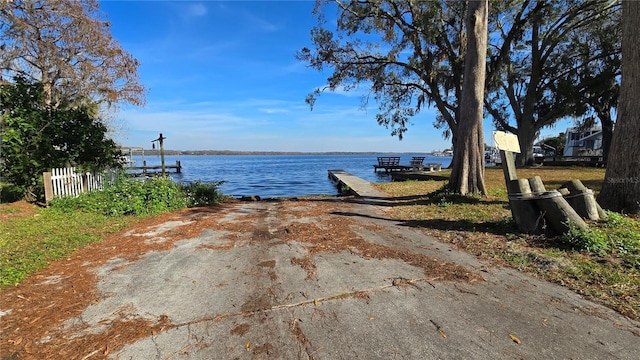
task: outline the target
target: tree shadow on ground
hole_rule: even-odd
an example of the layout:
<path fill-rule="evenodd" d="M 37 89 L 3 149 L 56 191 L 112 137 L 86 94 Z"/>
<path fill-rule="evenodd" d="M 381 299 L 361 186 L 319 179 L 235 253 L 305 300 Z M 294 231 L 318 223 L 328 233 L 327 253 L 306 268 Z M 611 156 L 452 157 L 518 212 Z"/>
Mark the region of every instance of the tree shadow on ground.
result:
<path fill-rule="evenodd" d="M 511 221 L 512 220 L 498 221 L 473 222 L 466 220 L 425 219 L 427 220 L 405 220 L 399 225 L 417 228 L 425 228 L 446 231 L 453 231 L 484 232 L 499 235 L 504 235 L 508 233 L 513 233 L 518 232 L 515 222 Z"/>
<path fill-rule="evenodd" d="M 391 175 L 392 181 L 408 181 L 412 180 L 417 181 L 445 181 L 449 180 L 449 175 L 444 175 L 432 173 L 413 173 L 395 173 Z"/>
<path fill-rule="evenodd" d="M 360 217 L 378 220 L 393 222 L 400 226 L 448 231 L 457 231 L 484 232 L 499 235 L 504 235 L 508 233 L 514 233 L 518 232 L 515 222 L 510 219 L 502 221 L 473 222 L 466 220 L 451 220 L 437 219 L 415 220 L 402 220 L 382 217 L 365 214 L 350 212 L 331 212 L 332 215 L 355 217 Z"/>
<path fill-rule="evenodd" d="M 434 205 L 446 203 L 457 204 L 468 204 L 472 205 L 483 204 L 491 204 L 506 205 L 508 202 L 504 200 L 488 200 L 485 198 L 473 195 L 463 195 L 453 192 L 445 187 L 443 187 L 435 191 L 422 195 L 418 195 L 403 197 L 396 197 L 391 199 L 395 202 L 395 206 L 406 205 Z"/>

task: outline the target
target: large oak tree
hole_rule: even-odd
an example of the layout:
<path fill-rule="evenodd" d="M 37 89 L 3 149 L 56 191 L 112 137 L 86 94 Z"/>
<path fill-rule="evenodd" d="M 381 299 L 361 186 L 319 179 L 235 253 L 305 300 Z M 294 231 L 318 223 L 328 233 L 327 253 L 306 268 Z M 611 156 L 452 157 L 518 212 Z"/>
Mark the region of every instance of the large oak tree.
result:
<path fill-rule="evenodd" d="M 465 67 L 466 40 L 464 22 L 466 3 L 461 1 L 368 1 L 364 0 L 338 1 L 317 0 L 315 11 L 320 23 L 312 31 L 313 48 L 300 50 L 296 57 L 318 70 L 332 69 L 326 87 L 314 91 L 307 100 L 312 105 L 323 91 L 364 87 L 370 92 L 362 98 L 365 104 L 373 97 L 379 107 L 377 122 L 392 129 L 392 134 L 401 137 L 411 122 L 425 106 L 437 108 L 438 114 L 434 125 L 444 130 L 445 137 L 451 136 L 454 150 L 463 139 L 459 133 L 460 105 Z M 602 23 L 611 24 L 619 7 L 618 3 L 607 0 L 544 1 L 518 0 L 506 2 L 493 0 L 488 25 L 489 29 L 485 110 L 494 120 L 498 129 L 518 134 L 523 154 L 519 160 L 521 165 L 533 159 L 532 146 L 540 130 L 567 116 L 578 116 L 576 97 L 567 94 L 594 94 L 593 86 L 603 81 L 576 81 L 577 75 L 567 82 L 568 74 L 587 73 L 593 62 L 619 50 L 572 46 L 576 34 L 586 34 Z M 337 11 L 337 21 L 327 21 L 324 14 L 334 7 Z"/>
<path fill-rule="evenodd" d="M 619 1 L 603 0 L 524 0 L 522 1 L 496 2 L 489 21 L 491 38 L 488 61 L 486 109 L 493 119 L 498 130 L 505 130 L 517 135 L 522 151 L 517 160 L 518 166 L 533 162 L 533 144 L 541 129 L 552 126 L 560 119 L 570 116 L 582 116 L 585 111 L 585 99 L 589 99 L 597 108 L 616 94 L 606 94 L 607 100 L 595 95 L 603 92 L 603 83 L 615 90 L 615 57 L 621 49 L 609 40 L 609 46 L 589 46 L 585 39 L 591 39 L 605 28 L 615 32 L 616 20 L 619 15 L 620 5 Z M 611 58 L 606 70 L 596 69 L 596 65 Z M 585 74 L 599 75 L 598 80 L 592 81 L 594 77 Z"/>
<path fill-rule="evenodd" d="M 622 76 L 620 92 L 620 100 L 614 134 L 608 160 L 604 184 L 598 197 L 598 201 L 602 207 L 614 211 L 630 213 L 640 213 L 640 103 L 640 95 L 640 2 L 634 1 L 623 1 L 622 58 Z"/>
<path fill-rule="evenodd" d="M 44 91 L 44 101 L 51 106 L 74 106 L 88 101 L 100 104 L 113 104 L 124 102 L 136 105 L 144 103 L 144 88 L 138 81 L 137 69 L 139 64 L 111 35 L 109 22 L 103 20 L 96 0 L 14 0 L 0 2 L 0 75 L 8 80 L 17 75 L 26 76 L 29 81 L 41 83 Z"/>

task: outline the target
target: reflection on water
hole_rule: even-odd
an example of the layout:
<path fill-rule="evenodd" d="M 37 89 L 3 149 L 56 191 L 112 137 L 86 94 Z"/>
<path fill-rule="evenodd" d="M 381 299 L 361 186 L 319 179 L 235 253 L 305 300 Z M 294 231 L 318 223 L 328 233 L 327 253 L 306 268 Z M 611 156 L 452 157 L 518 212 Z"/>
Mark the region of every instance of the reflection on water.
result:
<path fill-rule="evenodd" d="M 165 156 L 165 165 L 174 165 L 178 159 L 182 166 L 182 174 L 171 174 L 176 181 L 189 182 L 200 180 L 204 182 L 215 181 L 225 181 L 220 188 L 224 194 L 233 196 L 258 195 L 263 198 L 274 197 L 314 195 L 323 194 L 334 195 L 338 191 L 329 179 L 327 171 L 331 169 L 341 169 L 371 182 L 386 182 L 391 180 L 388 174 L 373 171 L 373 165 L 377 163 L 377 155 L 185 155 L 183 156 Z M 412 156 L 426 156 L 424 163 L 442 163 L 443 168 L 449 165 L 451 157 L 435 157 L 422 154 L 401 154 L 401 164 L 408 164 Z M 144 156 L 148 166 L 159 165 L 161 161 L 159 156 Z M 142 158 L 134 157 L 137 166 L 142 165 Z"/>

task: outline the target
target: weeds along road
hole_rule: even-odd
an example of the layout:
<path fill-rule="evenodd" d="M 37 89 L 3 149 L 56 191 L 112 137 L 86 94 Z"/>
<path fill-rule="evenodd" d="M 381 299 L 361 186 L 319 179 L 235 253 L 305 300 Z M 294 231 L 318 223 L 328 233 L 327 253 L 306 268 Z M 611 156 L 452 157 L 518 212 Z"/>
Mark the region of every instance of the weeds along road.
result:
<path fill-rule="evenodd" d="M 420 230 L 389 219 L 385 210 L 390 203 L 329 197 L 284 201 L 245 202 L 206 209 L 191 209 L 147 220 L 108 239 L 85 248 L 64 261 L 57 262 L 20 285 L 0 292 L 1 358 L 140 359 L 232 359 L 241 358 L 312 359 L 488 359 L 635 359 L 640 351 L 640 324 L 564 289 L 510 269 L 487 264 L 423 234 Z"/>

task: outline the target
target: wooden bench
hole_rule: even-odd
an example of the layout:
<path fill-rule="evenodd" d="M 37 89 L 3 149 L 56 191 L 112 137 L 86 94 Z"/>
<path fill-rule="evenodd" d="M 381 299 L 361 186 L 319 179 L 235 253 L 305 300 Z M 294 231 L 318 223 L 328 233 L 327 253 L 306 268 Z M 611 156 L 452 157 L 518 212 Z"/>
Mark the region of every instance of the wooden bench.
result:
<path fill-rule="evenodd" d="M 405 168 L 399 164 L 400 160 L 400 157 L 392 156 L 390 157 L 378 157 L 378 164 L 374 166 L 374 171 L 377 171 L 379 169 L 383 169 L 387 172 L 397 170 L 402 170 Z"/>
<path fill-rule="evenodd" d="M 412 157 L 410 164 L 407 168 L 407 170 L 409 169 L 413 171 L 422 171 L 424 168 L 423 162 L 425 158 L 426 157 Z"/>

